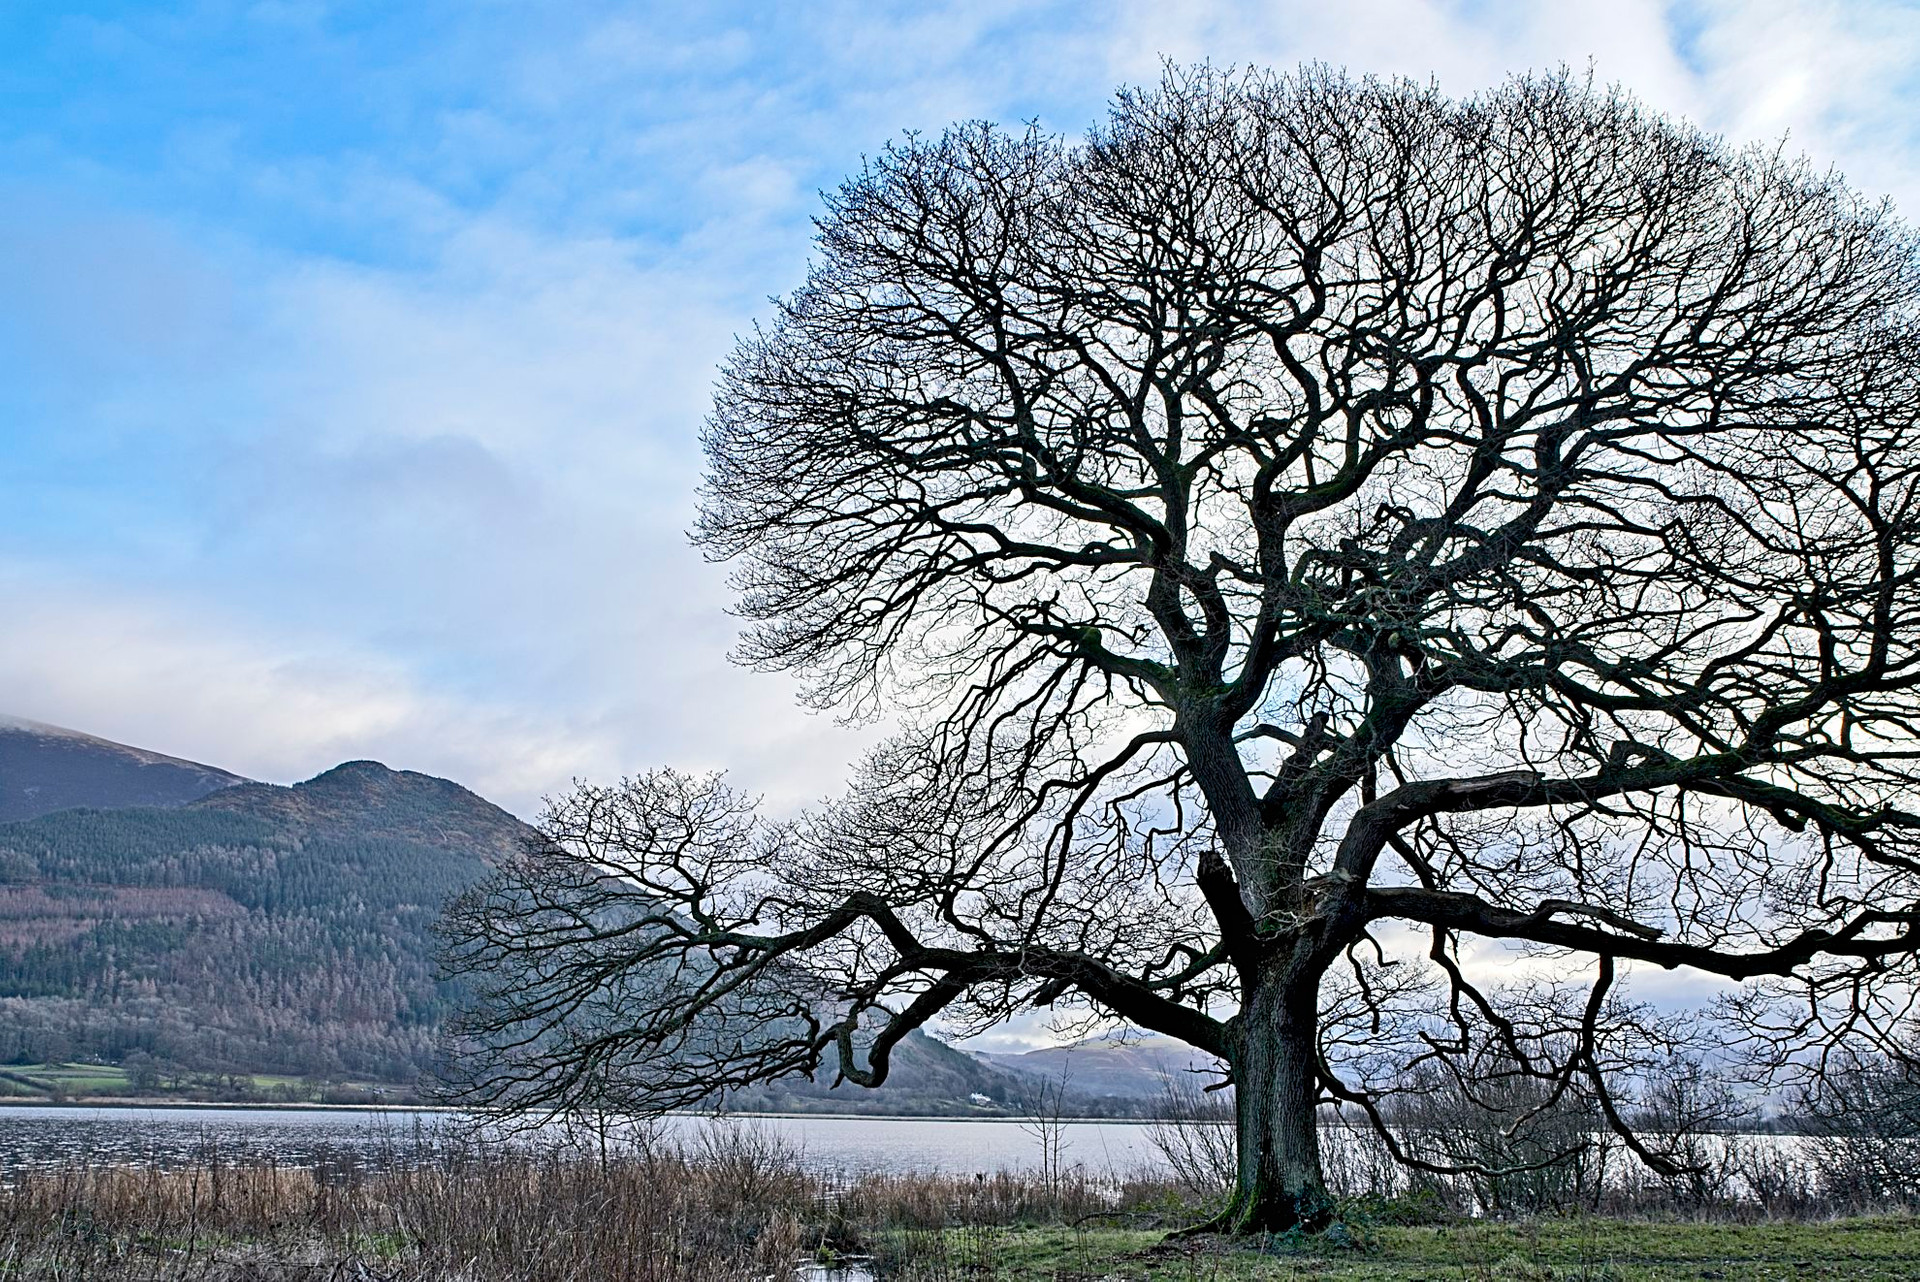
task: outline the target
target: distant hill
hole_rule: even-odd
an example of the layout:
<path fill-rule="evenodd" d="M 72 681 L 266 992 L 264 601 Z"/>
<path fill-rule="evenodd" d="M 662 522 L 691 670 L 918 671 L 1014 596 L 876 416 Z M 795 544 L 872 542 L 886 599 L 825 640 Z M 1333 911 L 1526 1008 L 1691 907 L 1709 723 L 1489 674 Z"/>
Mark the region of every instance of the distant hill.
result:
<path fill-rule="evenodd" d="M 195 810 L 231 812 L 333 838 L 377 834 L 431 848 L 477 856 L 489 864 L 513 855 L 535 831 L 527 824 L 456 783 L 427 774 L 392 770 L 376 761 L 349 761 L 293 787 L 246 782 L 205 796 L 192 804 Z"/>
<path fill-rule="evenodd" d="M 0 1062 L 121 1061 L 137 1051 L 182 1074 L 269 1074 L 409 1082 L 430 1064 L 441 1022 L 458 996 L 455 986 L 436 980 L 430 930 L 446 898 L 471 884 L 532 830 L 482 798 L 445 780 L 356 761 L 289 788 L 255 783 L 232 785 L 175 808 L 72 809 L 0 826 Z"/>
<path fill-rule="evenodd" d="M 831 1088 L 834 1060 L 830 1054 L 817 1082 L 795 1077 L 735 1092 L 726 1099 L 726 1107 L 737 1112 L 852 1113 L 910 1115 L 950 1115 L 957 1112 L 1018 1113 L 1024 1110 L 1030 1092 L 1025 1082 L 916 1029 L 896 1044 L 891 1054 L 887 1083 L 871 1089 L 847 1083 Z"/>
<path fill-rule="evenodd" d="M 1166 1037 L 1148 1037 L 1123 1040 L 1092 1040 L 1065 1047 L 1047 1048 L 1016 1054 L 974 1052 L 977 1057 L 992 1067 L 1026 1080 L 1064 1081 L 1069 1100 L 1125 1106 L 1144 1106 L 1160 1099 L 1169 1082 L 1183 1088 L 1205 1086 L 1220 1080 L 1222 1064 L 1208 1054 Z"/>
<path fill-rule="evenodd" d="M 0 723 L 0 744 L 11 743 L 18 772 L 0 778 L 33 781 L 34 796 L 86 796 L 91 804 L 0 824 L 0 1094 L 72 1078 L 31 1066 L 66 1063 L 139 1066 L 145 1079 L 229 1097 L 275 1077 L 386 1084 L 397 1095 L 433 1066 L 442 1023 L 464 996 L 460 982 L 437 979 L 431 928 L 445 902 L 534 835 L 526 824 L 456 783 L 367 761 L 350 761 L 291 787 L 271 785 L 74 732 L 15 721 Z M 738 1094 L 727 1105 L 739 1110 L 921 1113 L 994 1112 L 1018 1106 L 1019 1080 L 929 1037 L 915 1034 L 896 1048 L 890 1082 L 876 1091 L 793 1079 Z"/>
<path fill-rule="evenodd" d="M 0 823 L 21 820 L 73 807 L 179 806 L 223 788 L 246 782 L 242 777 L 221 769 L 128 746 L 75 731 L 0 713 Z"/>

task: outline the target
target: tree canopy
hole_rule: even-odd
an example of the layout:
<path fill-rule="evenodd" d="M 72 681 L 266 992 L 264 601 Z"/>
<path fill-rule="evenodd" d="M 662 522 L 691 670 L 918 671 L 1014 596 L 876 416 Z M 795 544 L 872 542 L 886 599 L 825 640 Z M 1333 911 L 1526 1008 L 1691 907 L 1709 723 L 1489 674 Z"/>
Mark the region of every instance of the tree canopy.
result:
<path fill-rule="evenodd" d="M 1612 991 L 1622 962 L 1686 968 L 1745 984 L 1749 1027 L 1784 1058 L 1827 1037 L 1905 1037 L 1920 939 L 1920 809 L 1914 793 L 1920 675 L 1920 254 L 1892 210 L 1780 151 L 1737 148 L 1565 75 L 1518 78 L 1464 101 L 1414 83 L 1196 68 L 1117 95 L 1107 121 L 1080 139 L 973 123 L 891 146 L 826 199 L 809 276 L 727 360 L 714 399 L 697 543 L 734 567 L 746 664 L 802 674 L 813 704 L 899 727 L 839 798 L 795 823 L 767 823 L 717 781 L 666 773 L 576 794 L 554 812 L 550 844 L 464 907 L 453 959 L 491 977 L 492 1002 L 470 1016 L 470 1097 L 552 1107 L 615 1083 L 627 1103 L 675 1103 L 687 1083 L 819 1068 L 876 1082 L 898 1037 L 931 1021 L 977 1028 L 1033 1004 L 1070 1003 L 1187 1041 L 1225 1059 L 1236 1086 L 1241 1170 L 1228 1225 L 1265 1229 L 1325 1218 L 1314 1107 L 1332 1099 L 1380 1116 L 1370 1056 L 1404 997 L 1432 986 L 1440 1004 L 1405 1044 L 1435 1063 L 1489 1038 L 1556 1090 L 1590 1091 L 1616 1126 L 1608 1032 L 1634 1026 Z M 1478 983 L 1471 953 L 1484 939 L 1583 963 L 1585 986 L 1569 1006 Z"/>

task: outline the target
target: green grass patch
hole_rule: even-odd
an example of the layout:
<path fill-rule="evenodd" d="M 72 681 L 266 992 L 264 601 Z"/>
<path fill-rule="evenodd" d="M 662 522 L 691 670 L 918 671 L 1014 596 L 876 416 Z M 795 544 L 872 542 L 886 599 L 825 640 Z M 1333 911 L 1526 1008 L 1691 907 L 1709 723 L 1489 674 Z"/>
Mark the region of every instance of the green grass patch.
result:
<path fill-rule="evenodd" d="M 1323 1239 L 1231 1243 L 1217 1239 L 1167 1240 L 1162 1233 L 1120 1229 L 968 1228 L 890 1234 L 882 1248 L 882 1260 L 897 1277 L 942 1282 L 949 1278 L 991 1278 L 1001 1282 L 1064 1282 L 1070 1278 L 1122 1282 L 1268 1282 L 1279 1279 L 1320 1279 L 1326 1282 L 1413 1282 L 1417 1279 L 1474 1282 L 1670 1282 L 1674 1279 L 1716 1279 L 1725 1282 L 1784 1282 L 1788 1279 L 1844 1278 L 1852 1282 L 1907 1282 L 1920 1277 L 1920 1222 L 1908 1216 L 1797 1224 L 1694 1224 L 1587 1219 L 1380 1229 L 1360 1233 L 1366 1249 L 1329 1247 Z"/>
<path fill-rule="evenodd" d="M 72 1096 L 126 1094 L 131 1089 L 127 1075 L 117 1067 L 100 1065 L 44 1064 L 9 1065 L 5 1070 L 6 1079 L 14 1085 L 51 1094 L 57 1092 Z"/>
<path fill-rule="evenodd" d="M 0 1065 L 0 1097 L 49 1099 L 57 1096 L 73 1100 L 144 1098 L 231 1102 L 313 1102 L 328 1092 L 348 1092 L 374 1100 L 407 1089 L 396 1085 L 367 1082 L 332 1082 L 320 1084 L 309 1078 L 280 1074 L 225 1075 L 199 1074 L 171 1077 L 158 1089 L 138 1090 L 127 1072 L 118 1066 L 87 1064 L 39 1064 Z"/>

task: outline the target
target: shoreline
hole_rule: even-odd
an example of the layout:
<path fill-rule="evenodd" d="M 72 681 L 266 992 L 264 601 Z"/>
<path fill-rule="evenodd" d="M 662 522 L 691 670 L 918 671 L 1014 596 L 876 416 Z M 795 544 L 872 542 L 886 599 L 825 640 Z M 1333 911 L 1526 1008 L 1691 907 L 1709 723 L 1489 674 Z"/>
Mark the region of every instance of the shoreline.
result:
<path fill-rule="evenodd" d="M 337 1104 L 272 1101 L 190 1101 L 144 1098 L 102 1097 L 58 1101 L 18 1098 L 0 1100 L 0 1114 L 9 1108 L 32 1109 L 89 1109 L 139 1111 L 252 1111 L 360 1113 L 374 1114 L 415 1113 L 462 1115 L 469 1111 L 450 1105 L 420 1104 Z M 931 1122 L 1024 1124 L 1033 1120 L 1030 1116 L 1012 1114 L 995 1116 L 963 1115 L 745 1111 L 737 1112 L 671 1111 L 662 1117 L 715 1120 L 787 1120 Z M 1076 1117 L 1058 1119 L 1061 1125 L 1152 1125 L 1154 1119 L 1138 1117 Z"/>

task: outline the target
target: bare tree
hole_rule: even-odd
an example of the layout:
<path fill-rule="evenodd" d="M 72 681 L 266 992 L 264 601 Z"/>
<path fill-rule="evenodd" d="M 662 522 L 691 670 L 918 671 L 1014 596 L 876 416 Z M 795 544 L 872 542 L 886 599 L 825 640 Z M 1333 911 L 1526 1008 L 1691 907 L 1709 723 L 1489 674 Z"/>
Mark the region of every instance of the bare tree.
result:
<path fill-rule="evenodd" d="M 1058 1195 L 1066 1175 L 1065 1152 L 1069 1146 L 1067 1110 L 1069 1095 L 1071 1057 L 1063 1061 L 1058 1075 L 1041 1077 L 1030 1089 L 1024 1101 L 1025 1113 L 1018 1123 L 1020 1129 L 1037 1143 L 1040 1154 L 1040 1173 L 1043 1184 L 1050 1194 Z"/>
<path fill-rule="evenodd" d="M 1148 1137 L 1173 1177 L 1190 1191 L 1210 1199 L 1229 1195 L 1235 1183 L 1238 1163 L 1234 1131 L 1234 1110 L 1231 1101 L 1209 1092 L 1186 1071 L 1164 1077 L 1148 1127 Z"/>
<path fill-rule="evenodd" d="M 1895 1033 L 1920 944 L 1916 785 L 1920 361 L 1916 240 L 1887 208 L 1778 153 L 1737 149 L 1565 76 L 1518 79 L 1464 102 L 1412 83 L 1196 69 L 1118 96 L 1106 123 L 1079 141 L 970 123 L 891 147 L 827 199 L 810 276 L 726 362 L 705 439 L 710 464 L 696 540 L 735 570 L 748 664 L 802 674 L 814 704 L 899 727 L 841 799 L 796 824 L 767 825 L 717 784 L 664 774 L 562 803 L 546 850 L 466 906 L 452 960 L 484 974 L 498 1004 L 469 1020 L 469 1098 L 537 1108 L 565 1098 L 581 1061 L 616 1061 L 641 1105 L 680 1103 L 699 1087 L 820 1068 L 875 1085 L 898 1038 L 936 1018 L 961 1030 L 1054 1002 L 1182 1039 L 1227 1061 L 1237 1089 L 1238 1183 L 1220 1225 L 1250 1231 L 1326 1220 L 1315 1102 L 1379 1111 L 1373 1091 L 1324 1042 L 1322 981 L 1348 971 L 1364 995 L 1380 977 L 1421 967 L 1452 996 L 1420 1054 L 1479 1047 L 1466 1024 L 1513 1042 L 1502 1062 L 1561 1090 L 1576 1082 L 1608 1125 L 1631 1137 L 1608 1083 L 1609 993 L 1624 965 L 1681 967 L 1758 986 L 1782 1043 Z M 1470 940 L 1584 961 L 1585 991 L 1556 1059 L 1529 1052 L 1472 964 Z"/>
<path fill-rule="evenodd" d="M 1821 1078 L 1804 1086 L 1798 1096 L 1799 1126 L 1808 1135 L 1804 1142 L 1813 1157 L 1822 1193 L 1836 1206 L 1856 1210 L 1903 1204 L 1910 1207 L 1920 1203 L 1920 1060 L 1910 1055 L 1864 1055 L 1843 1052 Z"/>

